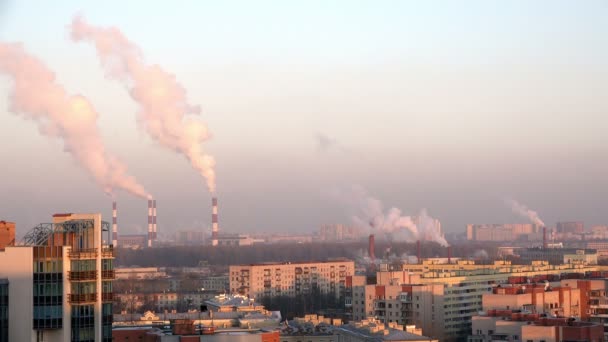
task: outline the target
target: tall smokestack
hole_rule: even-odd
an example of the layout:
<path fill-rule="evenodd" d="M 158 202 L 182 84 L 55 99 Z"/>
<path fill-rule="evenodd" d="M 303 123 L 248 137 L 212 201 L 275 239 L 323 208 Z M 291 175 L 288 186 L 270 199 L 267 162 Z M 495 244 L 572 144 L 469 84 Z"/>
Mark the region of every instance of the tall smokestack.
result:
<path fill-rule="evenodd" d="M 213 197 L 212 200 L 212 246 L 217 246 L 218 244 L 218 236 L 219 232 L 218 221 L 218 204 L 217 197 Z"/>
<path fill-rule="evenodd" d="M 543 227 L 543 248 L 547 249 L 547 240 L 546 231 L 546 227 Z"/>
<path fill-rule="evenodd" d="M 372 262 L 373 263 L 375 259 L 375 239 L 374 234 L 370 234 L 369 237 L 369 243 L 368 250 L 369 256 Z"/>
<path fill-rule="evenodd" d="M 148 240 L 147 238 L 148 243 L 148 247 L 152 247 L 152 201 L 150 198 L 148 201 Z"/>
<path fill-rule="evenodd" d="M 113 201 L 112 206 L 112 243 L 113 247 L 117 247 L 118 245 L 118 241 L 117 243 L 118 238 L 117 227 L 117 205 L 116 201 Z"/>
<path fill-rule="evenodd" d="M 153 217 L 152 224 L 152 233 L 153 231 L 152 237 L 155 242 L 157 239 L 157 220 L 156 215 L 157 217 L 156 206 L 156 200 L 153 200 L 152 205 L 153 203 L 153 209 L 152 213 Z"/>
<path fill-rule="evenodd" d="M 448 246 L 447 248 L 447 252 L 448 264 L 451 264 L 451 246 Z"/>
<path fill-rule="evenodd" d="M 420 240 L 417 240 L 417 253 L 418 263 L 420 264 L 422 263 L 421 258 L 421 247 Z"/>

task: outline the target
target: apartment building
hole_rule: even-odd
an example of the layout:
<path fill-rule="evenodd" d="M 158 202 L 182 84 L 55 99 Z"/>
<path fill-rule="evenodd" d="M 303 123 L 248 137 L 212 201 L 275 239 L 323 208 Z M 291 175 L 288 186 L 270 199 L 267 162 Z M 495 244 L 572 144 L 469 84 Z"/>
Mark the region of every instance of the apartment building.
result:
<path fill-rule="evenodd" d="M 112 281 L 114 277 L 113 262 L 114 255 L 112 246 L 104 244 L 111 239 L 110 223 L 101 221 L 101 214 L 55 214 L 52 222 L 38 225 L 24 237 L 23 243 L 16 246 L 7 246 L 0 254 L 0 293 L 7 296 L 8 303 L 0 299 L 1 313 L 6 310 L 8 314 L 0 323 L 8 327 L 0 332 L 0 341 L 43 341 L 47 342 L 102 341 L 111 341 L 112 315 Z"/>
<path fill-rule="evenodd" d="M 487 241 L 494 242 L 517 241 L 541 241 L 543 236 L 542 230 L 540 226 L 532 224 L 468 224 L 466 228 L 467 240 L 472 241 Z"/>
<path fill-rule="evenodd" d="M 344 297 L 347 277 L 354 275 L 354 261 L 343 259 L 340 260 L 321 262 L 299 262 L 271 263 L 240 265 L 233 265 L 229 266 L 230 292 L 255 297 L 292 296 L 310 294 L 315 289 L 324 294 L 333 294 L 336 298 Z"/>
<path fill-rule="evenodd" d="M 583 274 L 596 271 L 598 266 L 581 264 L 551 265 L 546 262 L 534 262 L 530 265 L 514 265 L 505 261 L 497 261 L 491 265 L 478 265 L 469 260 L 459 260 L 454 263 L 446 263 L 435 260 L 425 260 L 420 264 L 405 264 L 399 271 L 377 271 L 376 284 L 366 284 L 365 279 L 356 276 L 349 279 L 347 293 L 352 293 L 350 300 L 346 301 L 348 310 L 350 303 L 352 319 L 359 321 L 372 316 L 386 323 L 395 322 L 401 324 L 414 325 L 422 329 L 424 335 L 444 341 L 462 341 L 467 339 L 472 327 L 472 319 L 482 308 L 483 295 L 490 293 L 494 287 L 509 283 L 510 278 L 531 279 L 542 281 L 549 279 L 558 279 L 561 274 Z"/>

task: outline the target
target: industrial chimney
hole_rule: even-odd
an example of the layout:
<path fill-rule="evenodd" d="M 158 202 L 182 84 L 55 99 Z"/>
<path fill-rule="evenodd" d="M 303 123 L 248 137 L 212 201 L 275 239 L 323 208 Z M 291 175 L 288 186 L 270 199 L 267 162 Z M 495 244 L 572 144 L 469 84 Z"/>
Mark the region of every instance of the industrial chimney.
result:
<path fill-rule="evenodd" d="M 543 248 L 547 249 L 547 240 L 546 231 L 546 227 L 543 227 Z"/>
<path fill-rule="evenodd" d="M 448 246 L 447 249 L 447 260 L 448 264 L 451 264 L 451 246 Z"/>
<path fill-rule="evenodd" d="M 417 240 L 417 259 L 419 260 L 417 260 L 420 265 L 422 263 L 421 258 L 421 249 L 420 240 Z"/>
<path fill-rule="evenodd" d="M 212 197 L 212 246 L 217 246 L 218 244 L 218 235 L 219 231 L 218 222 L 218 204 L 217 197 Z"/>
<path fill-rule="evenodd" d="M 152 205 L 153 205 L 152 210 L 152 216 L 153 214 L 152 221 L 152 237 L 153 241 L 156 241 L 157 239 L 157 219 L 156 214 L 157 216 L 156 207 L 156 200 L 153 200 Z"/>
<path fill-rule="evenodd" d="M 375 239 L 374 234 L 370 234 L 369 236 L 369 240 L 368 251 L 370 259 L 372 262 L 373 263 L 375 259 Z"/>
<path fill-rule="evenodd" d="M 118 245 L 118 241 L 117 243 L 118 238 L 117 227 L 117 205 L 116 201 L 113 201 L 112 206 L 112 243 L 113 247 L 117 247 Z"/>
<path fill-rule="evenodd" d="M 152 201 L 150 198 L 148 201 L 148 235 L 147 237 L 148 247 L 152 247 L 152 205 Z"/>

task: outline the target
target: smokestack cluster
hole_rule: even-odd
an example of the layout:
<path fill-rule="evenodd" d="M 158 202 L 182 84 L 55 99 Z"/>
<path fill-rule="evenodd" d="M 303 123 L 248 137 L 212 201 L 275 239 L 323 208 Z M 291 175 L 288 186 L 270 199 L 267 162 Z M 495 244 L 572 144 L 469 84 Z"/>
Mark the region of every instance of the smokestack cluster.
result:
<path fill-rule="evenodd" d="M 333 194 L 336 198 L 344 202 L 351 210 L 354 209 L 356 213 L 353 217 L 353 220 L 356 225 L 363 228 L 370 227 L 369 229 L 377 231 L 376 235 L 381 232 L 391 239 L 397 241 L 402 241 L 413 242 L 420 239 L 436 242 L 443 246 L 447 246 L 448 244 L 441 231 L 441 227 L 437 220 L 429 216 L 425 209 L 421 210 L 418 216 L 413 216 L 403 215 L 400 209 L 393 207 L 385 211 L 381 201 L 369 195 L 363 187 L 355 185 L 349 191 L 343 192 L 338 190 Z"/>
<path fill-rule="evenodd" d="M 36 122 L 41 133 L 46 136 L 60 139 L 64 145 L 64 150 L 72 155 L 79 165 L 85 169 L 106 194 L 113 194 L 116 189 L 124 190 L 134 195 L 144 198 L 148 195 L 143 186 L 132 176 L 127 173 L 127 166 L 116 157 L 107 151 L 100 134 L 97 124 L 98 113 L 86 97 L 79 95 L 69 95 L 65 89 L 56 82 L 55 74 L 50 70 L 38 59 L 28 54 L 20 43 L 0 43 L 0 73 L 10 76 L 13 82 L 9 106 L 9 110 L 23 117 Z"/>
<path fill-rule="evenodd" d="M 219 227 L 218 224 L 218 202 L 217 197 L 212 197 L 212 234 L 211 238 L 212 242 L 212 246 L 217 246 L 218 244 Z"/>
<path fill-rule="evenodd" d="M 116 201 L 113 201 L 112 206 L 112 243 L 113 247 L 117 247 L 118 245 L 118 241 L 117 243 L 118 238 L 117 225 L 117 205 Z"/>
<path fill-rule="evenodd" d="M 369 237 L 369 242 L 368 249 L 369 257 L 372 263 L 374 262 L 375 258 L 375 238 L 374 234 L 370 234 Z"/>

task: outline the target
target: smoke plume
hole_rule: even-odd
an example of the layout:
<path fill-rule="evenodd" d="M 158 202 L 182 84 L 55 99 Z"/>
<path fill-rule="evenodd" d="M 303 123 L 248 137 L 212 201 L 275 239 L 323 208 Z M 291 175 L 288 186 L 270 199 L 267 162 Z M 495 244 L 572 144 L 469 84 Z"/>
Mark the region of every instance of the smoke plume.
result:
<path fill-rule="evenodd" d="M 337 191 L 333 194 L 336 198 L 345 203 L 348 208 L 354 212 L 352 216 L 354 224 L 371 232 L 383 232 L 390 240 L 399 241 L 414 242 L 418 240 L 423 240 L 434 241 L 446 247 L 448 243 L 442 235 L 438 221 L 428 215 L 426 210 L 422 209 L 417 216 L 405 216 L 400 209 L 394 207 L 384 211 L 382 202 L 371 196 L 360 186 L 353 186 L 351 190 L 347 192 Z"/>
<path fill-rule="evenodd" d="M 205 178 L 209 191 L 213 193 L 216 187 L 214 166 L 215 162 L 214 158 L 203 151 L 201 143 L 207 140 L 210 136 L 206 125 L 193 117 L 187 117 L 187 114 L 200 114 L 200 107 L 191 105 L 187 102 L 186 91 L 176 80 L 175 76 L 167 72 L 157 65 L 151 65 L 145 64 L 139 47 L 127 39 L 119 29 L 112 27 L 108 28 L 91 26 L 82 17 L 74 17 L 71 27 L 71 36 L 74 41 L 89 41 L 95 44 L 96 50 L 108 78 L 120 81 L 127 87 L 130 95 L 141 107 L 137 117 L 138 122 L 152 138 L 162 145 L 184 155 L 195 169 Z"/>
<path fill-rule="evenodd" d="M 512 199 L 508 199 L 504 201 L 509 205 L 514 213 L 529 219 L 533 223 L 539 226 L 545 226 L 544 222 L 540 218 L 537 212 L 529 209 L 524 205 Z"/>
<path fill-rule="evenodd" d="M 12 77 L 13 83 L 9 106 L 11 111 L 38 123 L 40 132 L 44 135 L 61 139 L 64 144 L 64 149 L 72 155 L 82 167 L 86 169 L 107 194 L 112 194 L 117 189 L 125 190 L 140 197 L 146 197 L 148 194 L 135 178 L 127 174 L 127 166 L 107 152 L 100 136 L 96 121 L 98 114 L 88 100 L 80 95 L 68 95 L 63 87 L 55 82 L 55 74 L 44 65 L 41 61 L 27 53 L 20 43 L 0 43 L 0 72 Z"/>

